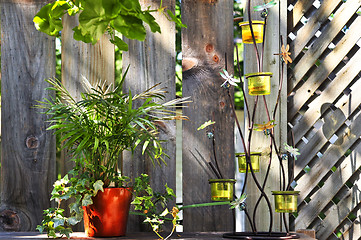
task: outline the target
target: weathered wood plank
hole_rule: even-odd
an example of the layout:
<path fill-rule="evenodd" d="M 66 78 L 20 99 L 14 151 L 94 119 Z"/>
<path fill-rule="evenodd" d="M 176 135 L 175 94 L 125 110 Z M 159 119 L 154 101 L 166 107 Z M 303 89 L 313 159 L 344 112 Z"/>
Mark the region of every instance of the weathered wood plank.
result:
<path fill-rule="evenodd" d="M 333 102 L 342 92 L 348 85 L 352 79 L 354 79 L 361 70 L 361 65 L 357 63 L 361 62 L 361 50 L 359 50 L 342 69 L 338 72 L 337 76 L 333 80 L 322 93 L 322 94 L 309 104 L 309 109 L 305 113 L 301 119 L 296 123 L 293 129 L 295 136 L 295 143 L 299 142 L 309 129 L 309 127 L 314 125 L 317 120 L 319 119 L 321 110 L 320 108 L 323 103 L 328 102 Z"/>
<path fill-rule="evenodd" d="M 288 118 L 289 120 L 293 119 L 295 115 L 306 101 L 310 98 L 319 87 L 322 83 L 343 59 L 350 50 L 357 42 L 360 39 L 361 35 L 358 30 L 361 23 L 361 18 L 357 18 L 352 24 L 349 29 L 345 35 L 332 51 L 321 63 L 315 71 L 314 70 L 307 80 L 295 93 L 290 100 L 288 112 Z M 298 63 L 292 71 L 297 82 L 301 79 L 306 70 L 312 66 L 307 62 L 314 63 L 317 58 L 324 50 L 319 45 L 315 43 L 316 48 L 311 48 L 303 57 L 299 64 Z M 324 34 L 328 35 L 326 30 Z M 294 85 L 289 87 L 294 88 Z M 298 73 L 299 71 L 304 73 Z"/>
<path fill-rule="evenodd" d="M 288 92 L 289 94 L 292 90 L 305 75 L 314 64 L 331 42 L 341 30 L 350 19 L 350 18 L 357 10 L 360 6 L 361 0 L 350 0 L 343 4 L 340 7 L 335 14 L 334 18 L 327 26 L 322 32 L 322 33 L 312 44 L 308 49 L 305 54 L 302 58 L 297 64 L 292 71 L 292 76 L 288 86 Z M 296 57 L 303 48 L 307 41 L 298 48 L 302 49 L 297 49 L 297 45 L 293 46 L 292 41 L 290 48 L 292 52 L 292 56 Z M 304 32 L 299 33 L 299 35 L 296 39 L 305 37 L 307 36 L 312 37 L 314 33 L 310 34 L 311 29 L 306 28 Z M 323 4 L 320 7 L 329 5 L 327 4 Z M 318 28 L 313 31 L 318 32 Z M 314 16 L 312 20 L 316 19 Z M 360 34 L 357 30 L 356 33 Z"/>
<path fill-rule="evenodd" d="M 279 89 L 279 81 L 281 74 L 279 56 L 273 55 L 280 52 L 280 36 L 284 37 L 283 41 L 285 45 L 286 25 L 282 24 L 281 20 L 285 20 L 287 1 L 278 1 L 278 6 L 269 9 L 269 16 L 267 22 L 265 48 L 263 67 L 263 72 L 272 72 L 273 76 L 271 80 L 271 94 L 265 97 L 270 115 L 272 119 Z M 273 218 L 273 231 L 280 231 L 285 228 L 280 224 L 280 219 L 281 215 L 274 212 L 274 199 L 270 191 L 279 190 L 280 182 L 280 166 L 278 158 L 273 154 L 270 173 L 266 184 L 265 191 L 271 203 Z M 270 138 L 262 132 L 253 131 L 251 142 L 251 151 L 267 153 L 261 159 L 260 172 L 255 174 L 258 181 L 262 184 L 265 179 L 269 161 L 270 143 Z M 286 78 L 284 74 L 284 81 L 279 104 L 276 115 L 274 133 L 278 148 L 287 141 L 287 116 L 286 111 L 287 107 L 286 94 Z M 264 198 L 263 198 L 258 206 L 256 214 L 256 225 L 258 231 L 268 231 L 270 223 L 270 211 Z M 249 172 L 247 187 L 247 205 L 252 217 L 254 207 L 260 196 L 260 192 L 254 182 Z M 244 45 L 244 62 L 245 74 L 257 72 L 257 64 L 253 45 Z M 266 111 L 263 96 L 259 96 L 254 123 L 261 124 L 269 121 Z M 246 96 L 249 104 L 250 113 L 252 116 L 255 102 L 255 96 L 248 95 L 247 80 L 244 86 L 247 92 Z M 252 14 L 252 20 L 261 20 L 260 14 L 257 12 Z M 257 5 L 261 5 L 264 1 L 251 1 L 251 9 Z M 248 120 L 245 120 L 246 124 L 245 130 L 249 128 Z M 249 133 L 247 130 L 244 137 L 248 139 Z M 287 163 L 284 161 L 284 165 L 287 174 Z M 252 230 L 246 221 L 247 230 Z M 258 44 L 258 48 L 261 49 L 261 44 Z"/>
<path fill-rule="evenodd" d="M 327 4 L 325 1 L 321 5 L 319 9 L 312 15 L 307 23 L 296 33 L 293 33 L 297 36 L 295 40 L 290 43 L 290 48 L 292 51 L 294 57 L 298 56 L 298 55 L 303 49 L 309 41 L 319 29 L 321 27 L 322 23 L 324 23 L 340 2 L 340 0 L 327 0 Z M 357 0 L 352 0 L 353 3 L 359 1 Z M 356 7 L 355 12 L 357 9 Z"/>
<path fill-rule="evenodd" d="M 183 122 L 183 204 L 187 205 L 195 203 L 210 202 L 210 188 L 207 180 L 216 176 L 209 170 L 207 162 L 213 160 L 212 149 L 212 141 L 208 139 L 204 131 L 197 131 L 197 128 L 207 120 L 215 120 L 215 135 L 217 158 L 224 178 L 234 178 L 234 117 L 231 112 L 229 99 L 225 90 L 220 87 L 223 81 L 219 74 L 227 62 L 229 72 L 233 73 L 233 2 L 226 0 L 213 1 L 209 0 L 198 1 L 188 0 L 182 0 L 182 20 L 189 27 L 182 30 L 183 78 L 183 96 L 191 96 L 193 101 L 188 108 L 184 109 L 184 114 L 188 116 L 191 120 Z M 228 206 L 190 209 L 184 209 L 184 231 L 228 231 L 233 230 L 233 216 Z"/>
<path fill-rule="evenodd" d="M 292 16 L 292 26 L 290 27 L 295 27 L 304 15 L 310 8 L 313 4 L 313 1 L 305 0 L 298 0 L 295 4 L 289 16 Z"/>
<path fill-rule="evenodd" d="M 80 99 L 80 93 L 84 92 L 81 82 L 83 77 L 89 80 L 94 85 L 100 81 L 107 81 L 110 85 L 110 83 L 114 84 L 115 64 L 114 45 L 110 43 L 108 37 L 104 34 L 98 43 L 94 45 L 90 44 L 86 44 L 80 41 L 73 40 L 73 28 L 79 24 L 76 16 L 71 16 L 65 15 L 63 22 L 64 27 L 62 31 L 62 35 L 61 39 L 62 45 L 62 82 L 66 88 L 76 99 Z"/>
<path fill-rule="evenodd" d="M 361 229 L 359 221 L 355 220 L 348 229 L 343 233 L 342 238 L 344 239 L 348 239 L 352 240 L 353 239 L 357 239 L 359 240 L 361 235 Z M 361 210 L 359 210 L 356 212 L 356 216 L 360 216 L 361 214 Z"/>
<path fill-rule="evenodd" d="M 328 109 L 329 112 L 323 118 L 330 118 L 334 132 L 330 134 L 326 137 L 323 131 L 322 127 L 313 135 L 311 139 L 308 139 L 309 142 L 306 143 L 304 147 L 300 148 L 300 155 L 296 161 L 295 172 L 295 177 L 299 174 L 313 158 L 318 158 L 316 155 L 321 149 L 331 138 L 334 133 L 345 123 L 347 116 L 353 115 L 354 111 L 357 111 L 360 106 L 361 98 L 361 94 L 357 94 L 357 92 L 361 87 L 361 81 L 357 81 L 351 88 L 351 97 L 346 95 L 341 99 L 337 102 L 336 106 L 344 115 L 343 119 L 339 121 L 332 121 L 334 115 L 332 110 Z"/>
<path fill-rule="evenodd" d="M 296 219 L 296 223 L 299 228 L 308 228 L 311 223 L 317 218 L 320 213 L 333 198 L 337 193 L 355 172 L 358 172 L 358 170 L 361 166 L 361 161 L 356 161 L 353 159 L 360 157 L 361 149 L 360 143 L 359 145 L 353 152 L 352 156 L 345 158 L 341 164 L 333 174 L 327 179 L 322 187 L 311 197 L 311 201 L 304 207 L 299 210 L 298 216 Z M 338 218 L 331 218 L 333 219 L 328 221 L 336 222 Z M 340 203 L 339 205 L 344 207 L 349 206 Z M 302 200 L 304 195 L 302 193 L 299 198 Z M 319 234 L 318 232 L 318 236 L 326 236 L 326 234 Z M 347 216 L 352 209 L 350 207 L 346 216 Z M 340 211 L 337 212 L 338 216 L 340 217 Z M 328 231 L 332 231 L 330 227 L 328 227 Z M 318 182 L 314 183 L 315 186 Z M 338 220 L 341 222 L 343 219 Z M 323 159 L 320 159 L 321 162 Z"/>
<path fill-rule="evenodd" d="M 168 92 L 164 101 L 168 101 L 175 98 L 175 66 L 176 62 L 175 55 L 175 26 L 174 22 L 170 22 L 163 14 L 157 13 L 153 14 L 160 26 L 162 33 L 153 33 L 147 29 L 147 36 L 144 42 L 134 41 L 127 41 L 129 45 L 129 51 L 123 53 L 123 70 L 130 66 L 124 85 L 126 91 L 131 90 L 133 94 L 143 91 L 159 83 L 162 83 L 160 87 L 165 87 Z M 176 188 L 176 132 L 175 121 L 159 124 L 160 133 L 159 138 L 163 140 L 168 140 L 163 145 L 165 152 L 169 155 L 169 159 L 165 158 L 167 165 L 162 164 L 160 167 L 157 163 L 153 166 L 149 158 L 146 161 L 139 148 L 132 157 L 130 153 L 124 154 L 123 165 L 124 174 L 133 177 L 139 176 L 142 173 L 146 173 L 150 176 L 152 188 L 157 191 L 164 191 L 166 182 L 175 192 Z M 144 219 L 143 217 L 131 216 L 128 226 L 129 231 L 138 231 L 148 229 L 145 225 L 141 223 Z M 144 9 L 149 6 L 153 9 L 159 8 L 161 1 L 142 0 L 141 3 Z M 175 0 L 163 0 L 163 6 L 175 13 Z M 175 200 L 170 202 L 170 207 L 175 206 Z"/>
<path fill-rule="evenodd" d="M 1 196 L 0 215 L 9 217 L 9 222 L 2 220 L 0 226 L 2 231 L 34 231 L 36 227 L 42 221 L 42 210 L 50 207 L 49 198 L 55 178 L 55 139 L 51 132 L 46 130 L 47 126 L 46 122 L 47 117 L 34 107 L 37 102 L 51 97 L 51 92 L 43 90 L 49 85 L 43 80 L 55 76 L 55 40 L 49 37 L 35 29 L 32 18 L 46 1 L 11 3 L 7 1 L 2 1 L 0 6 L 1 10 L 1 61 L 2 83 L 1 105 L 2 127 Z"/>
<path fill-rule="evenodd" d="M 296 187 L 296 191 L 301 191 L 300 194 L 299 199 L 305 199 L 305 198 L 321 180 L 327 173 L 352 145 L 361 135 L 361 129 L 358 127 L 361 122 L 361 115 L 358 115 L 356 119 L 352 123 L 349 127 L 349 135 L 345 136 L 343 144 L 339 146 L 333 145 L 325 151 L 323 156 L 319 160 L 311 169 L 310 171 L 299 180 L 297 181 L 298 185 Z"/>
<path fill-rule="evenodd" d="M 81 100 L 81 94 L 84 90 L 82 83 L 84 77 L 94 86 L 100 81 L 104 82 L 105 81 L 109 84 L 114 84 L 115 72 L 115 62 L 114 45 L 110 43 L 108 37 L 104 34 L 98 42 L 94 45 L 81 42 L 73 39 L 73 28 L 78 24 L 78 20 L 76 16 L 72 16 L 64 15 L 63 22 L 64 27 L 61 36 L 61 52 L 62 64 L 61 79 L 62 83 L 72 96 L 77 100 Z M 59 166 L 60 172 L 63 176 L 74 167 L 74 163 L 69 160 L 71 156 L 67 156 L 66 151 L 63 151 Z M 83 231 L 83 224 L 79 224 L 74 227 L 74 230 L 79 231 Z M 67 205 L 62 206 L 68 211 Z"/>
<path fill-rule="evenodd" d="M 361 182 L 357 181 L 353 187 L 349 189 L 347 194 L 342 200 L 325 212 L 326 217 L 318 225 L 313 227 L 317 230 L 317 235 L 319 240 L 323 239 L 327 239 L 327 236 L 330 236 L 335 229 L 347 218 L 351 211 L 355 209 L 359 203 L 355 197 L 355 193 L 359 193 L 359 189 L 361 188 Z M 360 149 L 359 147 L 357 157 L 360 157 Z"/>

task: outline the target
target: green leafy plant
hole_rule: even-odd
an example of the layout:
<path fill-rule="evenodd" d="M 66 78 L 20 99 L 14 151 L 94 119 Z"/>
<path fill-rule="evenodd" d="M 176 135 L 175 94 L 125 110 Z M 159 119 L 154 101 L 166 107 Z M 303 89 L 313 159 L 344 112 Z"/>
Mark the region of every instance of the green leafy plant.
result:
<path fill-rule="evenodd" d="M 121 86 L 114 88 L 103 83 L 98 83 L 95 88 L 84 78 L 83 85 L 85 92 L 81 94 L 81 100 L 77 101 L 57 80 L 51 79 L 46 81 L 52 86 L 47 89 L 56 91 L 56 97 L 39 102 L 36 108 L 43 109 L 45 114 L 49 115 L 49 130 L 53 130 L 62 143 L 62 148 L 67 150 L 75 166 L 66 176 L 55 182 L 51 200 L 55 200 L 58 204 L 57 208 L 45 210 L 45 217 L 42 225 L 38 226 L 38 231 L 47 231 L 48 235 L 54 237 L 56 232 L 68 236 L 71 231 L 71 226 L 79 222 L 83 215 L 82 207 L 92 204 L 92 199 L 99 191 L 103 191 L 103 188 L 111 186 L 120 187 L 129 185 L 129 179 L 118 170 L 119 157 L 124 150 L 134 151 L 137 147 L 142 149 L 142 153 L 148 156 L 154 165 L 165 163 L 166 154 L 161 146 L 162 141 L 158 137 L 158 129 L 157 124 L 161 122 L 176 119 L 188 119 L 183 116 L 176 116 L 175 109 L 176 105 L 188 102 L 188 98 L 176 99 L 167 102 L 163 101 L 166 91 L 157 85 L 139 94 L 123 93 Z M 134 203 L 138 210 L 154 208 L 154 197 L 163 203 L 175 194 L 166 186 L 166 195 L 156 195 L 150 188 L 146 176 L 140 179 L 136 179 L 134 184 L 135 198 Z M 71 198 L 76 200 L 70 206 L 70 217 L 64 217 L 60 203 Z M 137 194 L 142 192 L 142 196 Z"/>
<path fill-rule="evenodd" d="M 114 33 L 118 32 L 128 38 L 143 41 L 146 35 L 145 23 L 149 25 L 151 32 L 161 32 L 160 27 L 151 13 L 157 11 L 166 15 L 168 19 L 175 22 L 182 27 L 186 26 L 169 10 L 165 11 L 165 7 L 162 7 L 162 1 L 158 9 L 151 10 L 149 7 L 143 11 L 138 0 L 57 0 L 46 5 L 40 9 L 33 19 L 36 29 L 52 36 L 59 36 L 63 28 L 62 19 L 66 13 L 70 16 L 79 15 L 79 25 L 73 28 L 74 34 L 74 39 L 87 43 L 91 43 L 95 44 L 106 31 L 111 36 L 110 41 L 114 44 L 121 50 L 128 51 L 128 45 L 119 37 Z"/>

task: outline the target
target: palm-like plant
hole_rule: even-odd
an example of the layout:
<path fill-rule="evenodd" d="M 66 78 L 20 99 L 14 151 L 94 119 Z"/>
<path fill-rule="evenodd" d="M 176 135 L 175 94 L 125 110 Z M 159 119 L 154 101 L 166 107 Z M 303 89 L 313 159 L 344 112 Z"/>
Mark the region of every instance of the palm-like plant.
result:
<path fill-rule="evenodd" d="M 45 113 L 50 115 L 50 129 L 54 129 L 56 134 L 61 136 L 62 148 L 69 150 L 72 159 L 84 172 L 88 172 L 90 177 L 96 180 L 102 180 L 106 187 L 119 176 L 118 165 L 119 156 L 125 149 L 133 152 L 136 147 L 142 145 L 142 153 L 148 155 L 154 164 L 165 163 L 163 156 L 167 156 L 164 152 L 158 136 L 157 122 L 176 119 L 174 108 L 178 105 L 187 102 L 186 98 L 164 102 L 164 95 L 166 91 L 157 85 L 139 94 L 133 95 L 123 93 L 120 87 L 113 89 L 104 83 L 94 87 L 84 78 L 84 87 L 87 91 L 81 94 L 81 100 L 77 101 L 58 81 L 53 79 L 47 80 L 51 85 L 50 89 L 57 92 L 56 98 L 43 101 L 39 106 L 46 109 Z M 180 116 L 176 118 L 187 118 Z"/>
<path fill-rule="evenodd" d="M 103 191 L 103 187 L 107 187 L 111 184 L 118 188 L 125 185 L 129 180 L 118 168 L 119 157 L 124 150 L 134 151 L 138 147 L 142 147 L 142 153 L 148 155 L 153 164 L 165 163 L 164 156 L 167 156 L 162 147 L 161 141 L 158 137 L 157 122 L 178 119 L 188 119 L 183 116 L 177 116 L 174 108 L 188 102 L 188 98 L 176 99 L 164 103 L 164 98 L 166 91 L 157 85 L 139 94 L 123 93 L 120 85 L 117 89 L 100 82 L 94 87 L 84 78 L 83 85 L 85 92 L 81 94 L 81 99 L 77 102 L 59 81 L 51 79 L 47 82 L 52 86 L 48 89 L 56 91 L 56 97 L 39 102 L 38 108 L 44 109 L 44 113 L 48 115 L 50 124 L 49 130 L 54 130 L 59 137 L 62 144 L 62 149 L 66 149 L 75 163 L 75 167 L 62 179 L 55 182 L 51 200 L 56 200 L 58 204 L 57 209 L 51 208 L 44 211 L 45 217 L 38 229 L 42 232 L 46 230 L 49 236 L 55 237 L 57 231 L 68 236 L 71 231 L 71 226 L 79 222 L 82 218 L 83 211 L 82 207 L 92 204 L 92 197 L 96 195 L 99 190 Z M 138 197 L 137 204 L 143 204 L 152 207 L 152 191 L 147 190 L 148 183 L 144 177 L 136 178 L 134 188 L 136 197 L 143 192 L 151 195 L 147 198 Z M 70 209 L 70 218 L 63 215 L 64 210 L 60 208 L 60 202 L 74 197 L 75 202 L 69 205 Z M 171 197 L 173 191 L 167 190 L 166 196 Z M 148 203 L 143 203 L 144 199 L 148 199 Z"/>

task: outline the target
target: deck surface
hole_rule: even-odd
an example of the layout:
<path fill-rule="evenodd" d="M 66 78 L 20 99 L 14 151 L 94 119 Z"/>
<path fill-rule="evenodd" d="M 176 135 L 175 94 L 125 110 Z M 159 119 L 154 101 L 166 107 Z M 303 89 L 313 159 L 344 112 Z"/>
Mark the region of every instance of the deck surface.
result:
<path fill-rule="evenodd" d="M 78 232 L 71 234 L 71 239 L 95 239 L 99 240 L 103 239 L 110 240 L 114 239 L 125 240 L 143 239 L 154 240 L 158 239 L 154 233 L 150 232 L 132 233 L 128 233 L 126 237 L 108 238 L 96 238 L 86 237 L 85 233 Z M 176 239 L 180 240 L 185 239 L 210 240 L 215 240 L 226 239 L 221 237 L 223 233 L 216 232 L 218 233 L 213 232 L 205 233 L 181 233 L 174 233 L 170 239 Z M 36 232 L 0 232 L 0 239 L 33 239 L 31 240 L 38 239 L 47 239 L 46 234 L 40 234 Z M 300 236 L 299 240 L 310 240 L 314 239 L 303 234 L 299 234 Z"/>

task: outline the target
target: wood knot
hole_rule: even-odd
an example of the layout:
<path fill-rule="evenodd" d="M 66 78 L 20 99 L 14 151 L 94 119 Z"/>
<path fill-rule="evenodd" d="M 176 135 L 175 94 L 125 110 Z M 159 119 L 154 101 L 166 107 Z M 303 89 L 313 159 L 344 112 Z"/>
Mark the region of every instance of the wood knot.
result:
<path fill-rule="evenodd" d="M 27 136 L 26 143 L 26 147 L 29 149 L 34 149 L 38 148 L 39 144 L 38 138 L 34 136 L 29 136 L 28 138 Z"/>
<path fill-rule="evenodd" d="M 224 108 L 226 104 L 222 101 L 220 101 L 220 107 L 223 108 Z"/>
<path fill-rule="evenodd" d="M 19 231 L 20 229 L 20 219 L 16 212 L 15 212 L 11 210 L 3 210 L 0 214 L 0 223 L 3 230 L 8 231 Z"/>
<path fill-rule="evenodd" d="M 211 44 L 207 44 L 205 48 L 206 52 L 210 53 L 211 52 L 214 50 L 214 46 Z"/>
<path fill-rule="evenodd" d="M 212 58 L 212 60 L 217 63 L 218 63 L 220 59 L 219 58 L 217 55 L 214 55 Z"/>

